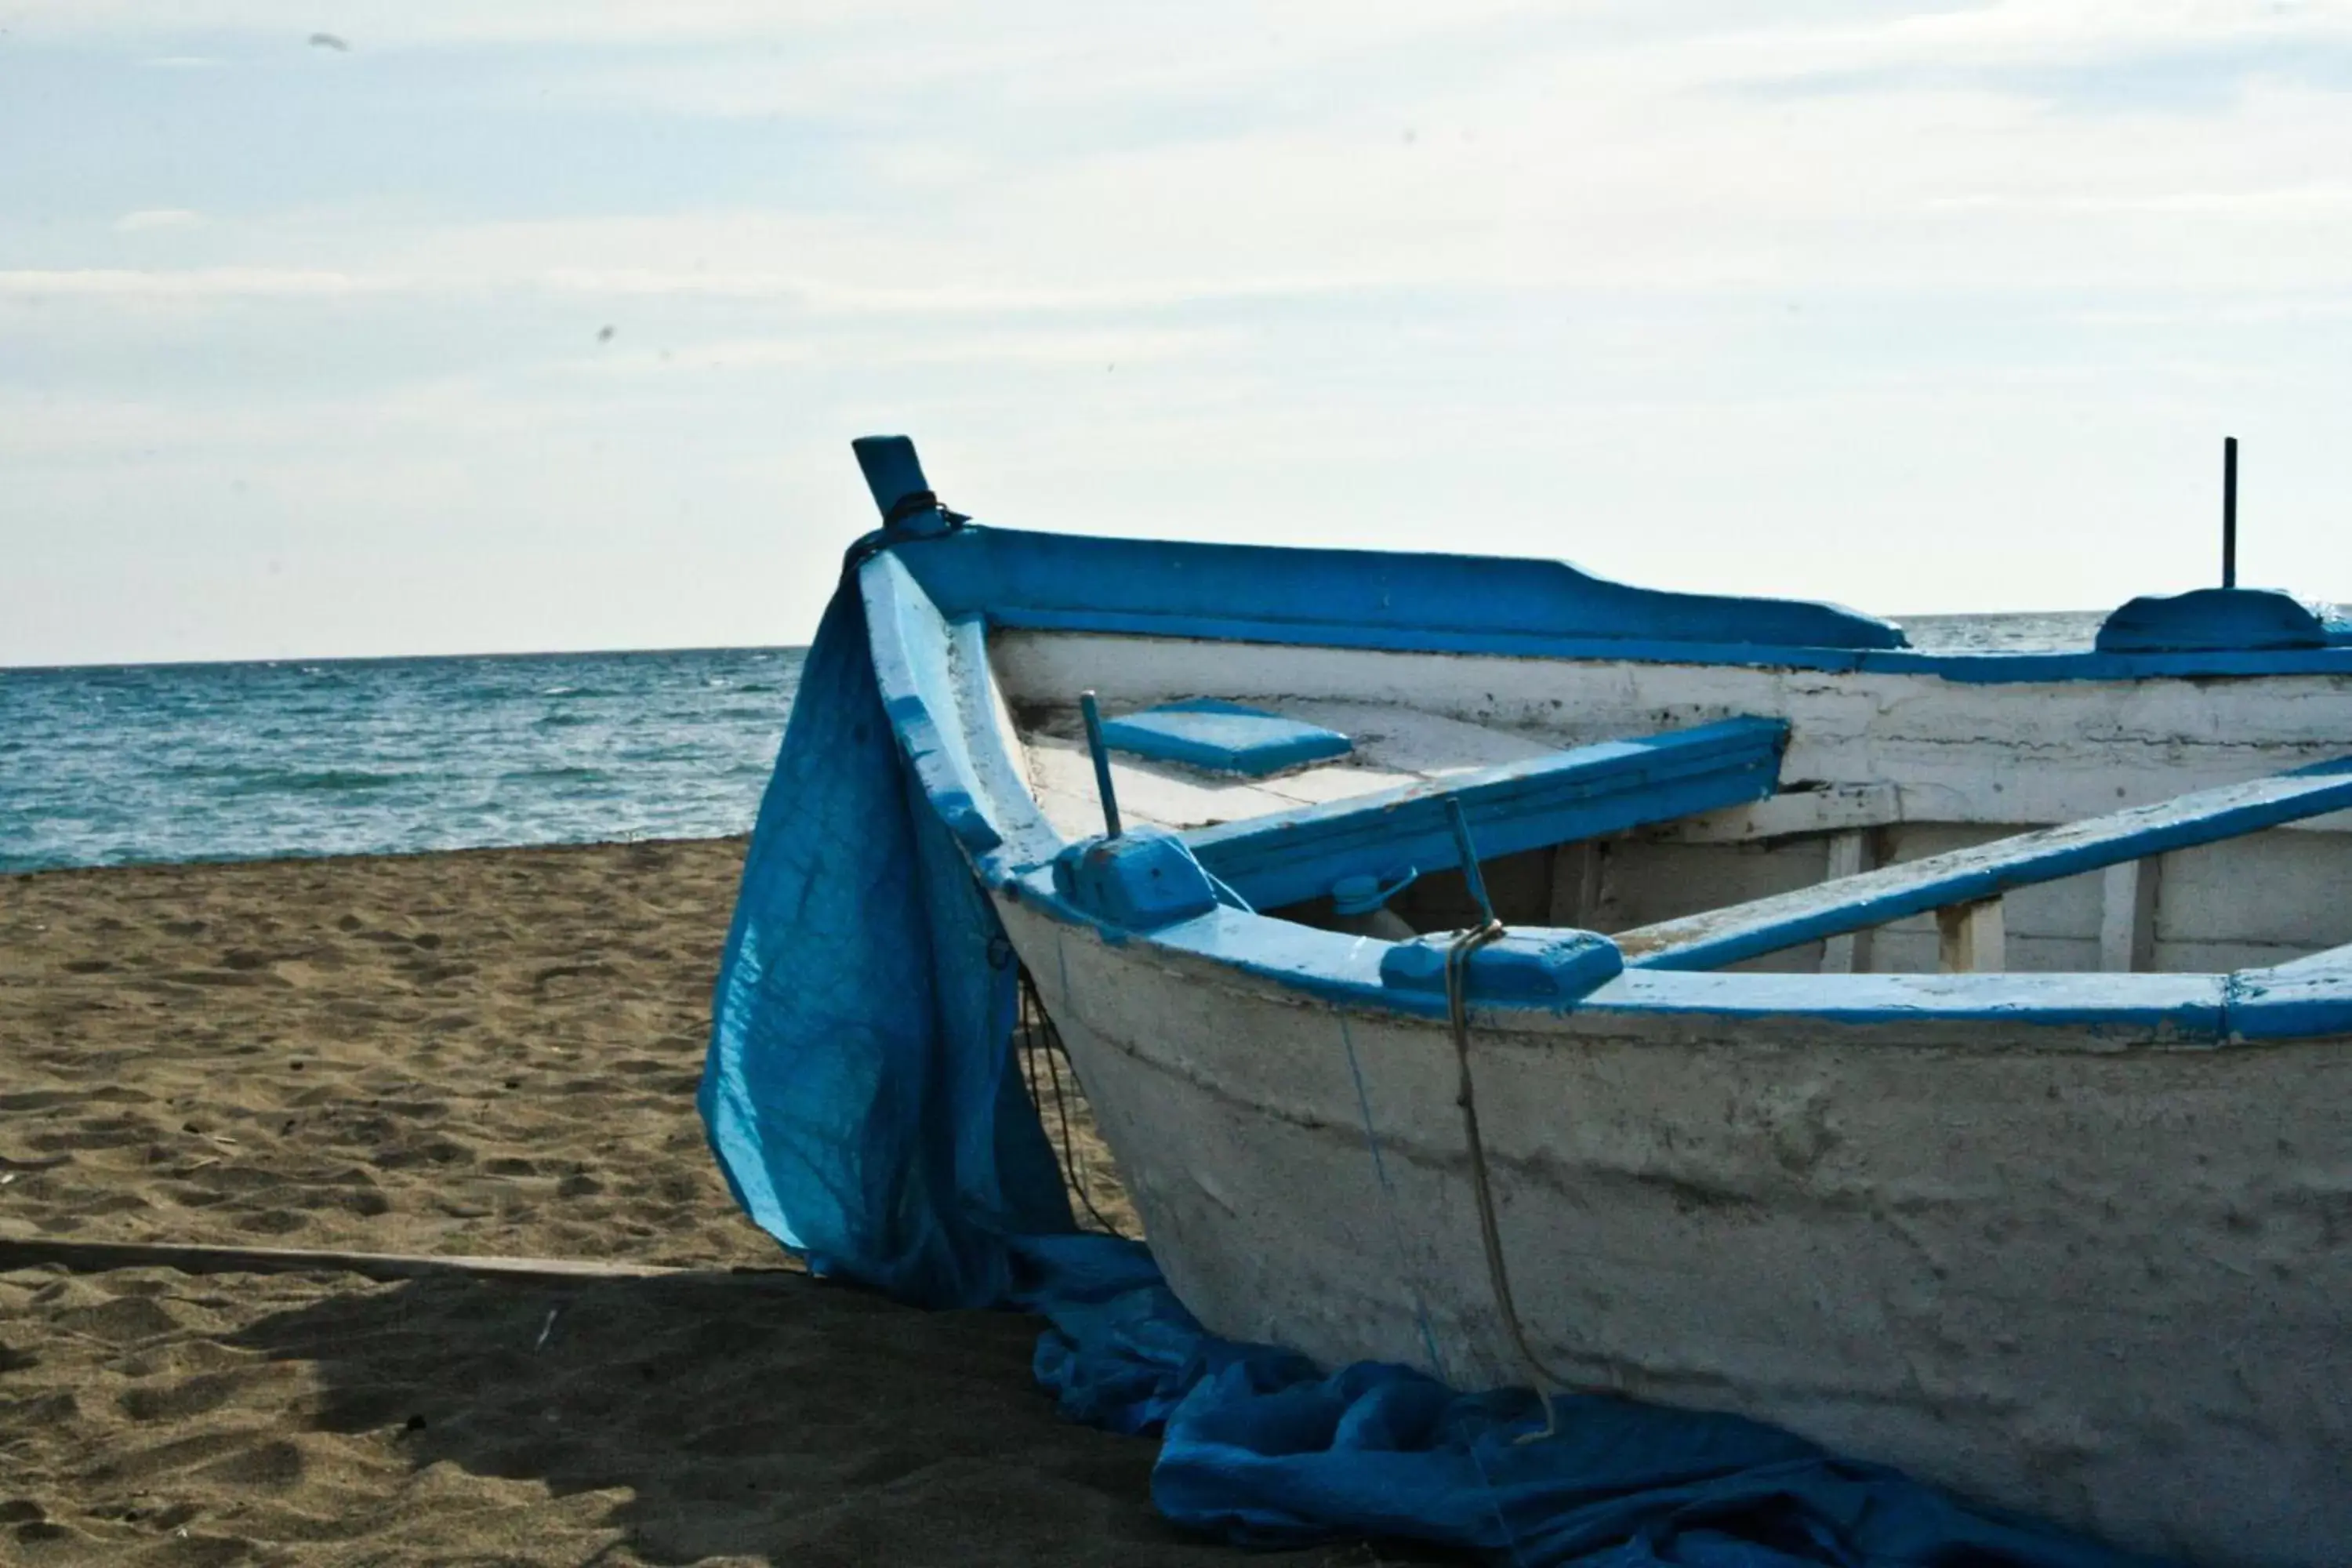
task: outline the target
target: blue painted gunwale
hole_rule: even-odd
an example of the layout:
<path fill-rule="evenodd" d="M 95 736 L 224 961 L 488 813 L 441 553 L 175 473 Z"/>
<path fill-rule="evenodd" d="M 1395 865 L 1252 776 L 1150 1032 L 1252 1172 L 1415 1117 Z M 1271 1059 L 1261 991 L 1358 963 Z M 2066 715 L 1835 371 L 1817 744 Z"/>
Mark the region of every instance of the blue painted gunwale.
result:
<path fill-rule="evenodd" d="M 1966 683 L 2034 683 L 2098 679 L 2352 674 L 2352 647 L 2189 652 L 1925 653 L 1901 646 L 1901 631 L 1887 622 L 1827 605 L 1667 593 L 1620 584 L 1557 562 L 1493 557 L 1105 539 L 970 526 L 892 546 L 940 613 L 952 619 L 978 616 L 992 627 L 1366 649 L 1927 675 Z"/>
<path fill-rule="evenodd" d="M 919 784 L 992 891 L 1116 945 L 1139 945 L 1177 961 L 1205 961 L 1329 1003 L 1406 1016 L 1443 1017 L 1443 998 L 1382 985 L 1379 966 L 1390 944 L 1224 908 L 1149 931 L 1129 931 L 1093 919 L 1055 892 L 1049 863 L 1066 841 L 1045 821 L 997 735 L 978 658 L 986 624 L 1007 625 L 966 596 L 949 613 L 902 556 L 961 535 L 890 548 L 860 567 L 872 651 L 889 720 Z M 2132 1041 L 2219 1046 L 2352 1034 L 2352 962 L 2330 967 L 2307 959 L 2299 964 L 2213 975 L 2147 974 L 1800 975 L 1630 971 L 1575 1004 L 1575 1011 L 1661 1018 L 1695 1016 L 1853 1026 L 2019 1025 L 2084 1029 Z M 1564 1011 L 1538 1002 L 1479 1001 L 1478 1013 L 1496 1016 Z M 2352 674 L 2352 650 L 2283 657 L 2335 658 L 2331 668 Z M 2004 664 L 2040 656 L 1997 656 Z"/>

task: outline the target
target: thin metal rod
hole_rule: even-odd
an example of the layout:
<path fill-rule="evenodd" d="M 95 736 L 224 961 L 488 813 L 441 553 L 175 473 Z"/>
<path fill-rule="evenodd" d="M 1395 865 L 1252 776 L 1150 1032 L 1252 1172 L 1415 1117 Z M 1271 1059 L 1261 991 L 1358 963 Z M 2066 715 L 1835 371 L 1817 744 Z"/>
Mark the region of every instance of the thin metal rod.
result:
<path fill-rule="evenodd" d="M 1079 700 L 1108 837 L 1117 838 L 1123 832 L 1122 824 L 1116 800 L 1108 748 L 1103 736 L 1096 692 L 1090 689 L 1081 692 Z"/>
<path fill-rule="evenodd" d="M 2238 442 L 2236 437 L 2224 437 L 2224 489 L 2222 561 L 2222 586 L 2228 589 L 2236 587 L 2238 457 Z"/>
<path fill-rule="evenodd" d="M 1479 911 L 1483 924 L 1494 925 L 1496 919 L 1485 882 L 1465 813 L 1458 797 L 1448 794 L 1444 799 L 1444 808 L 1459 853 L 1465 884 Z"/>

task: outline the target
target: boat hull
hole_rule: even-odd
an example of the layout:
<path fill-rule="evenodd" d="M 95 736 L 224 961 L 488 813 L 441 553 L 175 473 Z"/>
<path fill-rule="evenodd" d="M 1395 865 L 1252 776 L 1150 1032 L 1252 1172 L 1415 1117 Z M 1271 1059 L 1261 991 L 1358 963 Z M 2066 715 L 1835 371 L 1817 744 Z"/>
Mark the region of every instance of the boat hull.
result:
<path fill-rule="evenodd" d="M 2352 1345 L 2342 1330 L 2352 1287 L 2352 1163 L 2341 1131 L 2352 1097 L 2352 1040 L 2333 1036 L 2224 1047 L 2159 1026 L 1858 1016 L 1849 1020 L 1596 1005 L 1561 1015 L 1522 1009 L 1476 1014 L 1473 1057 L 1484 1138 L 1521 1320 L 1543 1359 L 1581 1384 L 1677 1405 L 1734 1411 L 2131 1547 L 2234 1568 L 2340 1565 L 2352 1531 Z M 1216 1332 L 1297 1348 L 1329 1365 L 1369 1357 L 1419 1366 L 1458 1386 L 1530 1381 L 1498 1318 L 1481 1248 L 1450 1038 L 1441 1020 L 1320 997 L 1216 961 L 1101 935 L 999 892 L 999 911 L 1054 1016 L 1171 1283 Z"/>

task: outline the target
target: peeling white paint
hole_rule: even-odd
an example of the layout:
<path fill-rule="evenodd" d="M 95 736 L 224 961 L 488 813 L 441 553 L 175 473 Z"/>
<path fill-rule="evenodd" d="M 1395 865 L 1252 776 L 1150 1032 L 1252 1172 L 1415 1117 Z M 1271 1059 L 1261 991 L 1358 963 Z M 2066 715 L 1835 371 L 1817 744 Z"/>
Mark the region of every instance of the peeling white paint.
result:
<path fill-rule="evenodd" d="M 1742 1412 L 1975 1495 L 2141 1548 L 2224 1568 L 2338 1568 L 2352 1524 L 2352 1345 L 2344 1330 L 2352 1290 L 2352 1040 L 2217 1050 L 2062 1028 L 1650 1020 L 1590 1014 L 1489 1021 L 1475 1042 L 1478 1096 L 1515 1289 L 1539 1354 L 1596 1385 L 1672 1404 Z M 1007 926 L 1039 979 L 1174 1289 L 1219 1333 L 1291 1345 L 1328 1364 L 1372 1356 L 1420 1365 L 1460 1386 L 1525 1381 L 1495 1315 L 1481 1256 L 1446 1036 L 1437 1024 L 1341 1010 L 1137 945 L 1113 948 L 1006 903 Z M 1370 1140 L 1379 1141 L 1389 1186 L 1375 1179 Z M 1350 1047 L 1372 1115 L 1359 1111 Z"/>
<path fill-rule="evenodd" d="M 1862 1024 L 1598 1007 L 1570 1015 L 1478 1013 L 1475 1077 L 1515 1289 L 1539 1353 L 1599 1388 L 1773 1420 L 1842 1449 L 2133 1547 L 2224 1568 L 2340 1568 L 2352 1549 L 2352 1037 L 2233 1046 L 2070 1026 L 1917 1018 Z M 1046 809 L 1071 832 L 1095 825 L 1083 757 L 1039 738 L 1082 686 L 1120 709 L 1202 695 L 1255 703 L 1392 743 L 1371 765 L 1426 778 L 1516 747 L 1581 745 L 1754 713 L 1791 722 L 1778 798 L 1488 867 L 1496 890 L 1554 921 L 1619 931 L 2352 753 L 2352 677 L 1975 685 L 1921 676 L 1427 655 L 998 632 L 990 648 Z M 1449 1040 L 1441 1024 L 1330 1003 L 1141 942 L 1111 946 L 1008 900 L 1001 911 L 1057 1020 L 1173 1287 L 1211 1329 L 1340 1363 L 1370 1357 L 1421 1365 L 1458 1386 L 1528 1382 L 1496 1315 L 1478 1236 Z M 1888 923 L 1837 949 L 1818 942 L 1735 967 L 1860 974 L 1937 970 L 2226 972 L 2352 943 L 2352 812 L 2011 891 L 1954 921 L 1949 956 L 1930 913 Z M 1247 814 L 1252 796 L 1346 788 L 1311 773 L 1225 787 L 1175 774 L 1135 786 L 1170 826 Z"/>

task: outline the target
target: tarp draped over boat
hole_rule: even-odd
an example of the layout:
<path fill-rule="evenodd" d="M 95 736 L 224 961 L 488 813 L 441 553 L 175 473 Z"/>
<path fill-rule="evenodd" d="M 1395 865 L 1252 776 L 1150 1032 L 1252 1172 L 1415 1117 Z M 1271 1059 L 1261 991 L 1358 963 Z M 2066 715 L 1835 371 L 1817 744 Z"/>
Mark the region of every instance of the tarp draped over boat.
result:
<path fill-rule="evenodd" d="M 1017 971 L 992 910 L 899 757 L 867 652 L 866 615 L 851 573 L 828 607 L 803 666 L 778 763 L 763 798 L 714 995 L 715 1029 L 698 1100 L 712 1145 L 733 1194 L 755 1221 L 822 1272 L 840 1272 L 925 1308 L 987 1306 L 1010 1292 L 1006 1237 L 1074 1230 L 1056 1162 L 1010 1061 Z"/>
<path fill-rule="evenodd" d="M 816 1268 L 925 1307 L 1016 1306 L 1046 1316 L 1034 1371 L 1067 1416 L 1122 1432 L 1161 1435 L 1154 1500 L 1176 1522 L 1255 1546 L 1362 1536 L 1421 1540 L 1517 1563 L 1742 1568 L 1901 1563 L 1916 1568 L 2117 1568 L 2145 1562 L 1962 1504 L 1885 1469 L 1839 1459 L 1791 1435 L 1743 1419 L 1597 1398 L 1561 1400 L 1559 1434 L 1523 1444 L 1542 1413 L 1526 1390 L 1462 1394 L 1403 1367 L 1363 1363 L 1326 1375 L 1296 1353 L 1210 1336 L 1174 1299 L 1142 1245 L 1077 1232 L 1055 1161 L 1013 1063 L 1015 964 L 992 909 L 899 757 L 871 664 L 855 570 L 845 574 L 806 659 L 778 763 L 761 806 L 716 991 L 714 1029 L 698 1103 L 729 1186 L 753 1219 Z"/>

